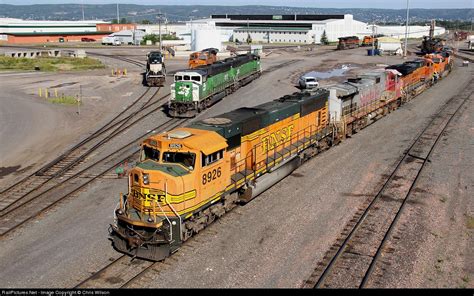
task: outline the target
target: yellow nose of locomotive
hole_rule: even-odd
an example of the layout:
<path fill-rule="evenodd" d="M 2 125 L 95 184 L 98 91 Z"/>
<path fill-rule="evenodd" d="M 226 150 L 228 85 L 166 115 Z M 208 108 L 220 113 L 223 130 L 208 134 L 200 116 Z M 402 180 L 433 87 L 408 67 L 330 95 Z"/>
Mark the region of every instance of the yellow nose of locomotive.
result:
<path fill-rule="evenodd" d="M 176 216 L 186 201 L 195 197 L 197 193 L 192 189 L 192 175 L 190 171 L 179 165 L 173 164 L 163 164 L 150 161 L 146 161 L 141 163 L 130 172 L 130 193 L 128 198 L 130 206 L 141 213 L 146 213 L 151 216 L 154 221 L 155 217 L 163 219 L 167 216 Z"/>

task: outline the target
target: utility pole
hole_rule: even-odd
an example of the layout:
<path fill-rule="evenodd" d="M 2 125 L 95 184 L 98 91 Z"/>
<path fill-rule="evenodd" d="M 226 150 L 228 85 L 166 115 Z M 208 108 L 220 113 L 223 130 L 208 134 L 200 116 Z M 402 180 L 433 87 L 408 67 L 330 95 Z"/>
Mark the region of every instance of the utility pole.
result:
<path fill-rule="evenodd" d="M 120 24 L 119 13 L 119 5 L 117 2 L 117 24 Z"/>
<path fill-rule="evenodd" d="M 159 21 L 159 50 L 162 51 L 162 44 L 161 29 L 161 15 L 163 14 L 159 13 L 158 15 Z"/>
<path fill-rule="evenodd" d="M 405 38 L 404 53 L 403 58 L 406 59 L 407 55 L 407 44 L 408 34 L 409 16 L 409 0 L 407 0 L 407 8 L 406 25 Z"/>
<path fill-rule="evenodd" d="M 83 22 L 85 20 L 84 9 L 84 3 L 82 0 L 82 16 Z"/>
<path fill-rule="evenodd" d="M 374 24 L 372 26 L 372 49 L 373 53 L 375 49 L 375 43 L 374 45 L 375 37 L 375 33 L 374 35 L 375 27 L 375 21 Z"/>

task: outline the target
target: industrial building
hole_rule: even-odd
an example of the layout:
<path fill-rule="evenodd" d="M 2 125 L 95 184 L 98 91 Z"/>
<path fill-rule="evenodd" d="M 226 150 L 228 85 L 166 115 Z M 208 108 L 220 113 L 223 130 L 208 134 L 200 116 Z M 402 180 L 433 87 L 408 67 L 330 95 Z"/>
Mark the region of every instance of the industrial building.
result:
<path fill-rule="evenodd" d="M 112 32 L 101 32 L 97 30 L 97 24 L 107 23 L 106 22 L 93 20 L 94 21 L 36 21 L 6 18 L 0 18 L 0 42 L 15 43 L 37 43 L 58 42 L 81 41 L 82 38 L 99 39 L 111 33 Z"/>
<path fill-rule="evenodd" d="M 372 26 L 375 34 L 381 34 L 385 36 L 392 37 L 400 39 L 405 37 L 406 26 L 387 26 L 369 25 L 368 28 L 372 33 Z M 424 36 L 429 36 L 430 26 L 408 26 L 408 38 L 421 38 Z M 441 35 L 446 32 L 445 28 L 441 27 L 435 27 L 434 32 L 434 36 Z"/>
<path fill-rule="evenodd" d="M 106 37 L 102 38 L 102 44 L 108 44 L 115 45 L 117 40 L 120 44 L 131 45 L 139 45 L 143 39 L 146 34 L 144 31 L 140 30 L 124 30 L 122 31 L 116 32 L 111 34 Z"/>
<path fill-rule="evenodd" d="M 232 40 L 246 41 L 249 35 L 253 42 L 266 43 L 285 43 L 316 44 L 320 43 L 321 37 L 325 31 L 329 41 L 334 42 L 338 40 L 338 37 L 356 35 L 361 36 L 369 34 L 366 23 L 354 20 L 352 15 L 348 14 L 344 15 L 296 15 L 212 15 L 211 18 L 192 21 L 188 23 L 191 31 L 207 30 L 214 29 L 219 31 L 221 42 Z"/>

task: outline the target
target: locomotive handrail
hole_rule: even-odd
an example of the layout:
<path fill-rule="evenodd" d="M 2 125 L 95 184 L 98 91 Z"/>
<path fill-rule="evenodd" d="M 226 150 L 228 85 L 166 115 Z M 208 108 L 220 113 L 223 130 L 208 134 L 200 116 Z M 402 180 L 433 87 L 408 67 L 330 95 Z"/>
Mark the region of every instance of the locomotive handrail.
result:
<path fill-rule="evenodd" d="M 180 237 L 182 241 L 183 239 L 183 235 L 184 235 L 182 231 L 181 232 L 182 224 L 182 219 L 181 217 L 174 208 L 171 204 L 172 203 L 168 203 L 167 198 L 167 182 L 165 182 L 165 202 L 170 208 L 173 212 L 179 219 L 180 225 L 179 224 L 180 232 Z M 170 223 L 171 238 L 172 236 L 173 238 L 172 233 L 172 226 L 173 226 L 171 222 Z M 166 218 L 166 213 L 165 216 Z M 169 222 L 169 219 L 168 220 Z"/>
<path fill-rule="evenodd" d="M 294 134 L 290 139 L 276 146 L 272 149 L 267 149 L 266 154 L 266 161 L 262 166 L 258 167 L 256 161 L 251 165 L 255 167 L 254 168 L 251 174 L 247 174 L 248 167 L 247 165 L 247 161 L 255 156 L 256 158 L 256 151 L 258 147 L 261 147 L 262 143 L 257 144 L 245 158 L 240 160 L 241 161 L 236 162 L 235 167 L 231 176 L 238 174 L 242 174 L 245 184 L 249 180 L 257 178 L 257 171 L 263 168 L 267 172 L 273 167 L 283 160 L 285 154 L 288 153 L 290 157 L 292 154 L 292 150 L 296 149 L 295 155 L 299 152 L 297 142 L 300 140 L 308 139 L 302 143 L 303 146 L 307 144 L 308 142 L 311 143 L 311 137 L 316 136 L 318 132 L 324 130 L 324 127 L 318 129 L 318 126 L 312 124 Z M 231 179 L 231 183 L 237 186 L 237 184 L 241 179 L 235 180 Z M 273 152 L 273 159 L 270 163 L 268 159 L 271 152 Z M 289 151 L 283 154 L 283 149 L 288 146 L 290 147 Z M 309 131 L 309 137 L 306 137 L 306 135 Z M 276 160 L 281 157 L 280 161 Z M 243 166 L 242 170 L 238 169 Z M 301 134 L 303 136 L 301 139 Z"/>
<path fill-rule="evenodd" d="M 168 222 L 170 226 L 170 237 L 173 238 L 173 229 L 172 224 L 165 212 L 159 203 L 159 202 L 153 200 L 153 203 L 156 203 L 165 217 L 165 218 Z M 165 192 L 165 203 L 166 201 L 166 190 Z"/>

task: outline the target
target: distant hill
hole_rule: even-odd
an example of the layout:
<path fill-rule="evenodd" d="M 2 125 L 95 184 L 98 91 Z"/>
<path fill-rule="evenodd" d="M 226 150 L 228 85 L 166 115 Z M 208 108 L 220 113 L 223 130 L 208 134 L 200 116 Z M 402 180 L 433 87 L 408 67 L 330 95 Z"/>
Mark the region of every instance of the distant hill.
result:
<path fill-rule="evenodd" d="M 404 23 L 407 11 L 403 10 L 379 9 L 342 9 L 320 8 L 284 7 L 276 6 L 217 6 L 151 5 L 120 4 L 120 19 L 125 18 L 129 21 L 136 22 L 148 20 L 153 23 L 157 22 L 157 13 L 163 13 L 167 20 L 171 22 L 179 22 L 208 17 L 212 14 L 316 14 L 353 14 L 355 19 L 366 22 Z M 78 4 L 57 4 L 17 5 L 0 4 L 0 17 L 18 18 L 32 20 L 82 20 L 82 6 Z M 454 20 L 469 21 L 473 16 L 473 9 L 410 9 L 410 22 L 425 22 L 431 19 L 444 20 Z M 116 4 L 97 5 L 87 4 L 84 9 L 86 19 L 96 19 L 111 20 L 116 18 Z"/>

